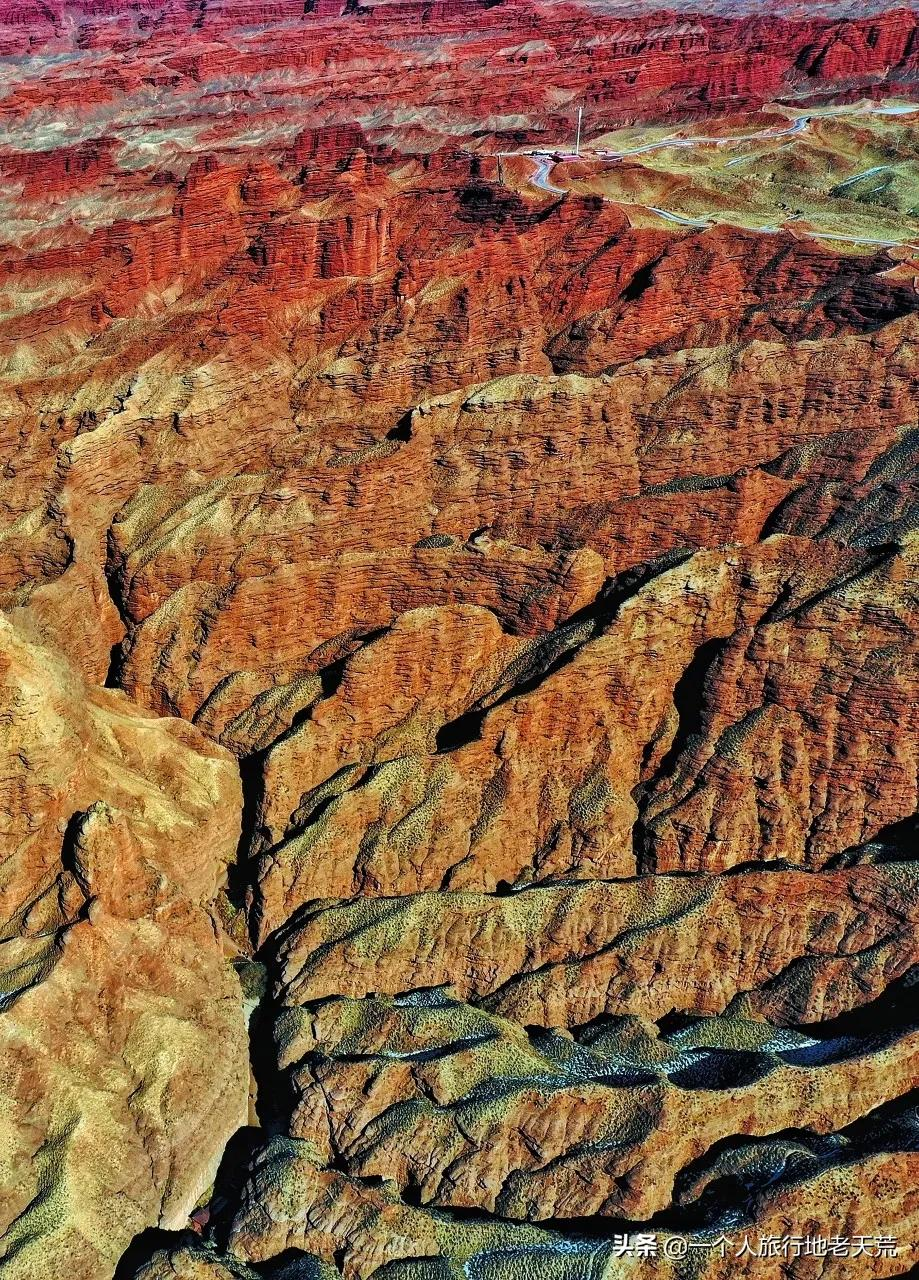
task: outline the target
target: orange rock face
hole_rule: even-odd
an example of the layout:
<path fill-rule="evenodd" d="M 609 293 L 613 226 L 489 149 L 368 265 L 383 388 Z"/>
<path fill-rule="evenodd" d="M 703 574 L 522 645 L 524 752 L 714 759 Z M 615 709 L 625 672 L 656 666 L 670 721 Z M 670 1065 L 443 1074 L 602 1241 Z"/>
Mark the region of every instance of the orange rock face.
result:
<path fill-rule="evenodd" d="M 919 57 L 919 12 L 869 2 L 608 4 L 461 0 L 210 0 L 50 3 L 0 6 L 0 1261 L 13 1280 L 673 1280 L 854 1280 L 912 1274 L 919 1261 L 917 722 L 919 369 L 919 233 L 912 116 Z"/>
<path fill-rule="evenodd" d="M 219 939 L 212 905 L 236 850 L 239 827 L 239 784 L 231 759 L 190 726 L 149 716 L 118 692 L 89 687 L 63 658 L 34 644 L 4 620 L 0 663 L 5 711 L 2 796 L 4 1024 L 0 1058 L 5 1095 L 1 1210 L 6 1269 L 11 1276 L 32 1277 L 72 1268 L 84 1275 L 109 1274 L 134 1235 L 151 1226 L 179 1229 L 214 1176 L 225 1142 L 246 1118 L 248 1080 L 247 1047 L 238 985 Z"/>

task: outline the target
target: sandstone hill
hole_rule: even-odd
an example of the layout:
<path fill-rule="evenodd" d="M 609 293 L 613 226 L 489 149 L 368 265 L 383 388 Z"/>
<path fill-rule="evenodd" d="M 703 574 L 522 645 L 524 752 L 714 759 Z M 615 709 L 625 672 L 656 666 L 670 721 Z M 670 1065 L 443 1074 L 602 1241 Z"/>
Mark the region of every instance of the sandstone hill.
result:
<path fill-rule="evenodd" d="M 919 11 L 907 4 L 598 0 L 4 0 L 0 17 L 0 1257 L 8 1280 L 837 1280 L 913 1275 L 919 1263 L 919 852 L 917 848 L 919 483 Z"/>

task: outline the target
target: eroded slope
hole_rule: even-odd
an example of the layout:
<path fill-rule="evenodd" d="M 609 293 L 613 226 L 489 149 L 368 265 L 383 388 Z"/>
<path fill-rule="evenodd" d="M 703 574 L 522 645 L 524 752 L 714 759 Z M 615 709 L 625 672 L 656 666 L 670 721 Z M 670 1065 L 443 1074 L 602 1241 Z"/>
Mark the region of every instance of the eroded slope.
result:
<path fill-rule="evenodd" d="M 764 15 L 725 2 L 650 13 L 629 5 L 175 3 L 0 7 L 3 250 L 0 254 L 0 590 L 3 604 L 2 933 L 4 1139 L 0 1255 L 11 1275 L 148 1280 L 521 1280 L 905 1276 L 916 1260 L 917 693 L 916 474 L 919 341 L 912 117 L 919 20 L 911 9 L 817 4 Z M 861 1254 L 734 1255 L 744 1238 L 870 1238 Z M 587 155 L 569 156 L 577 106 L 587 106 Z M 664 1253 L 679 1238 L 693 1246 L 689 1263 Z"/>

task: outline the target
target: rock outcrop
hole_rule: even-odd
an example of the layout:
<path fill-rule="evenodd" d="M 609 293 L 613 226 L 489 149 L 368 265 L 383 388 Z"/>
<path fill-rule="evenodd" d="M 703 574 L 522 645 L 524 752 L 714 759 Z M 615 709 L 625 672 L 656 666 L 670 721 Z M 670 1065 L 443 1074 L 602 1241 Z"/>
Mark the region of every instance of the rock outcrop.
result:
<path fill-rule="evenodd" d="M 190 726 L 149 716 L 120 693 L 87 686 L 66 662 L 1 621 L 4 749 L 2 812 L 3 1021 L 0 1062 L 4 1093 L 0 1254 L 6 1274 L 27 1280 L 65 1271 L 88 1277 L 109 1275 L 133 1236 L 148 1227 L 180 1228 L 212 1181 L 226 1141 L 246 1119 L 249 1071 L 241 994 L 212 910 L 239 839 L 239 782 L 229 757 Z"/>
<path fill-rule="evenodd" d="M 917 488 L 919 437 L 919 162 L 915 126 L 919 12 L 870 0 L 762 6 L 743 0 L 522 4 L 515 0 L 49 0 L 0 6 L 0 1263 L 21 1280 L 789 1280 L 908 1276 L 919 1263 L 916 979 L 919 974 Z"/>

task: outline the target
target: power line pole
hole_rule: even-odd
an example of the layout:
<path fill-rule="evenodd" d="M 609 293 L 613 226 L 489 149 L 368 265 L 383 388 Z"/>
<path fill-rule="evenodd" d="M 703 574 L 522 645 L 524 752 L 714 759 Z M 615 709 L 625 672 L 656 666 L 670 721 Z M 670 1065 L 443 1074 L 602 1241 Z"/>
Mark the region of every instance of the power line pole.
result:
<path fill-rule="evenodd" d="M 577 127 L 576 136 L 575 155 L 580 157 L 581 137 L 583 110 L 583 106 L 579 106 L 578 111 Z"/>

